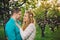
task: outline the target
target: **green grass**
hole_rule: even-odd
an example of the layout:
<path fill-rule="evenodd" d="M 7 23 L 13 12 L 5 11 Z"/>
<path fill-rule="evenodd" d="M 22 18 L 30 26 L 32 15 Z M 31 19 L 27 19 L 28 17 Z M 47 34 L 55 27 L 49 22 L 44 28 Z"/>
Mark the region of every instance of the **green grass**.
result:
<path fill-rule="evenodd" d="M 55 32 L 52 32 L 47 24 L 45 28 L 45 37 L 41 37 L 41 28 L 38 25 L 36 25 L 36 29 L 37 31 L 36 31 L 36 37 L 35 37 L 35 40 L 58 40 L 60 38 L 60 36 L 58 36 L 59 35 L 60 31 L 57 32 L 57 30 Z M 59 33 L 58 33 L 59 32 Z M 58 34 L 58 35 L 57 34 Z"/>
<path fill-rule="evenodd" d="M 50 30 L 48 25 L 46 25 L 45 32 L 45 37 L 42 38 L 41 35 L 41 29 L 37 24 L 36 27 L 36 35 L 34 40 L 60 40 L 60 36 L 59 33 L 60 35 L 60 30 L 57 31 L 57 30 L 54 32 L 53 32 Z M 0 40 L 4 40 L 4 30 L 3 26 L 0 26 Z"/>
<path fill-rule="evenodd" d="M 5 36 L 4 38 L 4 27 L 2 26 L 0 26 L 0 40 L 4 40 Z"/>

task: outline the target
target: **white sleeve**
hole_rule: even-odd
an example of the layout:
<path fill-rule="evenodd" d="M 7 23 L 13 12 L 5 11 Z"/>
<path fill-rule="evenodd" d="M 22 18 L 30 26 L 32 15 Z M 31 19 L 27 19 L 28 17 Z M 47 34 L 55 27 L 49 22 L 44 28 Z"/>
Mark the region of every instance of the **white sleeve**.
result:
<path fill-rule="evenodd" d="M 33 30 L 33 29 L 31 25 L 30 25 L 24 30 L 23 35 L 23 39 L 25 40 L 26 39 L 32 34 Z"/>
<path fill-rule="evenodd" d="M 34 24 L 32 24 L 32 28 L 34 29 L 32 33 L 28 39 L 26 40 L 34 40 L 36 33 L 36 28 Z"/>

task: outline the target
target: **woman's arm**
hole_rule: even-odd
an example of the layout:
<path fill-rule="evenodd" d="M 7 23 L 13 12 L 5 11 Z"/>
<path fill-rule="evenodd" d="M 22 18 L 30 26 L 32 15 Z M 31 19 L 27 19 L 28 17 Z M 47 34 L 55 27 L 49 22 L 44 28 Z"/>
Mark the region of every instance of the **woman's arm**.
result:
<path fill-rule="evenodd" d="M 34 29 L 32 33 L 27 40 L 34 40 L 36 33 L 36 28 L 34 24 L 32 24 L 32 28 Z"/>
<path fill-rule="evenodd" d="M 33 28 L 31 23 L 23 32 L 23 38 L 24 40 L 28 38 L 29 38 L 29 37 L 33 32 L 34 29 Z"/>

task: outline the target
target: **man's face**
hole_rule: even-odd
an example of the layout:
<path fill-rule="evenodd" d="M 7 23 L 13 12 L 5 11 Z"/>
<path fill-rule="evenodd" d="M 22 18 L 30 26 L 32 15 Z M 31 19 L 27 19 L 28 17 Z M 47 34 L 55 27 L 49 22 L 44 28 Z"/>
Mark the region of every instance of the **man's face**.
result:
<path fill-rule="evenodd" d="M 21 15 L 21 11 L 20 10 L 17 14 L 16 18 L 18 19 L 16 20 L 20 20 Z"/>

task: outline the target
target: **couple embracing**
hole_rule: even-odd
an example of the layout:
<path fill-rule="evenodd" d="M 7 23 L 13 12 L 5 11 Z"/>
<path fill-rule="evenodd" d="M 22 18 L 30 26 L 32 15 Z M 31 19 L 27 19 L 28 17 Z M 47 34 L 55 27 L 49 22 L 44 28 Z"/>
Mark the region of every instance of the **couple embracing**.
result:
<path fill-rule="evenodd" d="M 34 16 L 32 12 L 30 11 L 26 11 L 24 14 L 22 26 L 21 28 L 21 22 L 19 21 L 21 17 L 21 10 L 19 8 L 15 8 L 12 12 L 12 14 L 10 20 L 6 23 L 5 27 L 5 31 L 7 40 L 34 40 L 36 33 L 36 29 L 33 16 Z"/>

